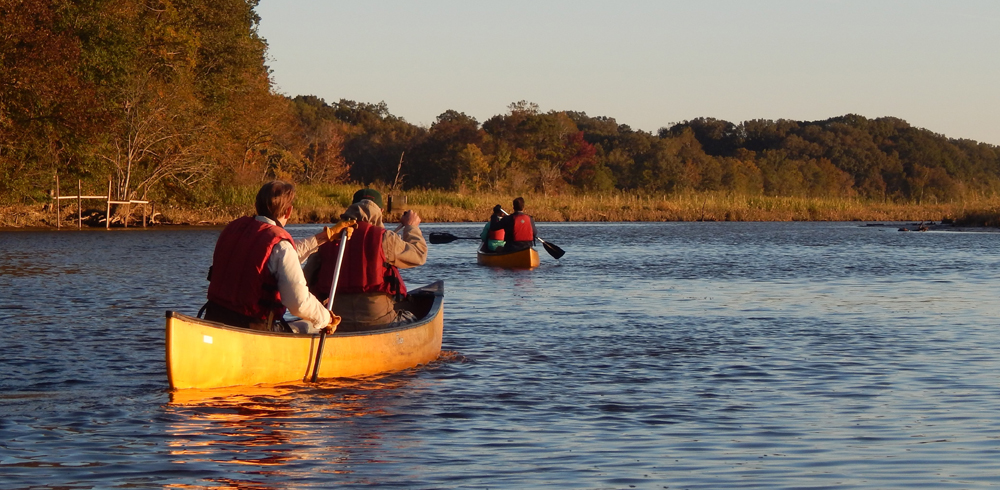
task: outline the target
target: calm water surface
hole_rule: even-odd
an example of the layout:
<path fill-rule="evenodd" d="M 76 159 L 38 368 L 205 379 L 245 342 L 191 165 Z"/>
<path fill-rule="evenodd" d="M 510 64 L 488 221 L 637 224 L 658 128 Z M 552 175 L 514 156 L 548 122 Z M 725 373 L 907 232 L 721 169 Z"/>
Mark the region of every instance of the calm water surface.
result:
<path fill-rule="evenodd" d="M 379 378 L 206 394 L 168 393 L 164 361 L 164 310 L 194 313 L 203 302 L 216 230 L 0 232 L 0 488 L 246 488 L 269 489 L 349 487 L 410 488 L 966 488 L 1000 486 L 1000 340 L 998 315 L 1000 233 L 899 233 L 895 227 L 868 227 L 853 223 L 715 223 L 539 224 L 539 233 L 568 252 L 560 262 L 542 253 L 542 266 L 532 271 L 507 271 L 476 266 L 473 240 L 433 246 L 426 266 L 402 272 L 412 288 L 441 278 L 446 284 L 444 357 L 430 366 Z M 477 237 L 481 225 L 424 224 L 423 229 Z M 318 226 L 291 226 L 294 236 L 312 235 Z"/>

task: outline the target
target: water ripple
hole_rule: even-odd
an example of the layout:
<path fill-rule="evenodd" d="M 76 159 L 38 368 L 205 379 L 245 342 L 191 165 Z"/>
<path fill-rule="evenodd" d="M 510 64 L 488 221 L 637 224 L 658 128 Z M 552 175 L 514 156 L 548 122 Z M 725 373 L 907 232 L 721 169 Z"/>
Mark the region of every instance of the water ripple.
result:
<path fill-rule="evenodd" d="M 383 488 L 968 488 L 1000 485 L 1000 425 L 991 408 L 1000 402 L 995 311 L 1000 245 L 993 234 L 906 234 L 848 223 L 695 223 L 541 224 L 539 232 L 568 251 L 559 263 L 546 256 L 534 271 L 506 271 L 476 266 L 468 243 L 432 246 L 427 266 L 402 272 L 411 286 L 446 279 L 445 353 L 430 366 L 382 377 L 267 388 L 167 393 L 163 357 L 163 310 L 195 311 L 204 299 L 206 269 L 218 230 L 163 230 L 121 233 L 16 233 L 0 235 L 0 325 L 0 434 L 0 474 L 5 488 L 288 488 L 372 486 Z M 479 225 L 425 225 L 425 231 L 477 234 Z M 296 237 L 315 233 L 316 226 L 292 226 Z"/>

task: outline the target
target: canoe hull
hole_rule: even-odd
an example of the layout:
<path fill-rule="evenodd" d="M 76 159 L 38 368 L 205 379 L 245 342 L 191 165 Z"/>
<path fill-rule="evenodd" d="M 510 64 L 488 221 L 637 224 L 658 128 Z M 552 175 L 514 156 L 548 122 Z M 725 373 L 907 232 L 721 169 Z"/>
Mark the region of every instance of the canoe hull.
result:
<path fill-rule="evenodd" d="M 207 389 L 233 386 L 300 382 L 311 378 L 319 341 L 319 335 L 261 332 L 233 327 L 168 311 L 166 321 L 166 358 L 170 388 L 175 390 L 192 388 Z M 443 330 L 443 284 L 439 282 L 411 292 L 416 297 L 422 294 L 429 306 L 427 313 L 420 321 L 399 327 L 366 332 L 337 332 L 327 337 L 319 374 L 319 378 L 356 377 L 402 370 L 431 362 L 440 355 Z"/>
<path fill-rule="evenodd" d="M 506 268 L 531 268 L 538 267 L 540 263 L 540 259 L 538 254 L 533 248 L 510 253 L 487 253 L 480 250 L 477 253 L 477 261 L 479 265 Z"/>

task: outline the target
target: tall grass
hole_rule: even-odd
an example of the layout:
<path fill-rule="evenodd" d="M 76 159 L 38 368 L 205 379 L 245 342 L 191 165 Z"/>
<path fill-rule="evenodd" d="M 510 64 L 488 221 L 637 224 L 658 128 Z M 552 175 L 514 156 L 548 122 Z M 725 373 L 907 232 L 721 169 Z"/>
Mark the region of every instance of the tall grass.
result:
<path fill-rule="evenodd" d="M 602 194 L 574 195 L 524 194 L 527 210 L 538 221 L 891 221 L 936 221 L 950 219 L 963 226 L 1000 226 L 1000 198 L 982 198 L 958 202 L 923 204 L 855 199 L 757 196 L 717 192 L 666 195 L 616 191 Z M 396 221 L 405 209 L 416 210 L 425 222 L 478 222 L 487 220 L 494 205 L 500 204 L 510 213 L 513 195 L 487 192 L 461 193 L 432 190 L 410 190 L 392 192 L 393 206 L 385 221 Z M 173 223 L 203 224 L 208 223 L 223 224 L 237 217 L 254 213 L 253 203 L 258 187 L 254 185 L 231 185 L 219 189 L 215 196 L 215 203 L 198 209 L 158 206 L 157 210 Z M 298 185 L 293 222 L 333 222 L 349 205 L 358 185 Z M 0 226 L 51 226 L 51 219 L 45 220 L 39 203 L 35 212 L 30 205 L 22 209 L 4 208 Z M 389 192 L 382 192 L 387 203 Z"/>
<path fill-rule="evenodd" d="M 1000 199 L 984 199 L 963 202 L 922 204 L 856 199 L 755 196 L 727 193 L 686 193 L 674 195 L 662 195 L 620 192 L 583 195 L 560 195 L 524 194 L 527 210 L 538 221 L 836 221 L 932 221 L 947 219 L 959 220 L 971 211 L 978 210 L 979 214 L 999 213 Z M 393 211 L 386 216 L 388 221 L 396 220 L 405 209 L 414 209 L 427 222 L 485 221 L 495 204 L 500 204 L 510 213 L 513 195 L 484 192 L 463 194 L 432 190 L 411 190 L 393 193 Z M 300 186 L 297 201 L 299 219 L 309 221 L 316 217 L 322 220 L 338 215 L 349 203 L 356 186 L 321 187 Z"/>
<path fill-rule="evenodd" d="M 758 196 L 716 192 L 667 195 L 626 192 L 612 192 L 601 194 L 575 195 L 524 194 L 527 210 L 538 221 L 900 221 L 935 221 L 949 219 L 970 225 L 1000 226 L 1000 198 L 948 203 L 905 203 L 861 199 Z M 393 205 L 385 220 L 394 222 L 407 209 L 414 209 L 425 222 L 475 222 L 487 220 L 494 205 L 500 204 L 510 213 L 513 195 L 486 192 L 465 194 L 435 190 L 407 190 L 392 193 Z M 358 185 L 298 185 L 293 222 L 329 222 L 335 220 L 349 205 Z M 211 210 L 167 210 L 163 213 L 171 218 L 171 211 L 185 223 L 205 220 L 222 222 L 253 212 L 253 201 L 257 188 L 253 186 L 227 188 L 219 197 L 219 206 Z M 388 202 L 389 192 L 383 192 L 383 199 Z M 206 215 L 197 219 L 199 212 Z"/>
<path fill-rule="evenodd" d="M 253 206 L 257 190 L 250 186 L 225 185 L 219 187 L 215 193 L 215 197 L 218 203 L 223 207 L 243 207 L 248 205 Z"/>
<path fill-rule="evenodd" d="M 567 196 L 524 195 L 527 211 L 539 221 L 850 221 L 854 220 L 875 221 L 937 220 L 961 217 L 970 203 L 920 204 L 847 199 L 752 196 L 724 193 L 689 193 L 670 196 L 616 192 L 607 194 Z M 486 193 L 465 196 L 460 205 L 450 205 L 442 201 L 426 201 L 411 193 L 409 204 L 427 221 L 484 221 L 489 215 L 494 204 L 500 204 L 510 212 L 512 196 Z"/>

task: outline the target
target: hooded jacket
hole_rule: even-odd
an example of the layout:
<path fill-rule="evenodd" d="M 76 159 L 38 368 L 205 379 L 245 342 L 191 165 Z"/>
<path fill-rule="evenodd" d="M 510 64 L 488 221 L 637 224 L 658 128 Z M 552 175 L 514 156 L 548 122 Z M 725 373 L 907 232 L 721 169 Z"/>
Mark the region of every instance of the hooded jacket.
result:
<path fill-rule="evenodd" d="M 347 243 L 337 283 L 337 294 L 382 293 L 405 298 L 406 289 L 397 268 L 386 261 L 383 243 L 383 235 L 387 232 L 384 228 L 372 225 L 364 221 L 359 221 L 357 228 Z M 319 247 L 322 260 L 316 277 L 309 290 L 318 298 L 323 300 L 329 297 L 340 247 L 340 238 Z"/>
<path fill-rule="evenodd" d="M 405 269 L 425 264 L 427 255 L 427 245 L 418 226 L 403 226 L 399 234 L 390 230 L 384 230 L 382 211 L 376 204 L 369 200 L 363 200 L 353 204 L 341 215 L 341 219 L 355 219 L 359 222 L 381 229 L 381 252 L 384 257 L 384 264 L 400 269 Z M 371 292 L 341 293 L 339 285 L 334 298 L 334 311 L 342 318 L 341 329 L 363 328 L 391 323 L 396 318 L 395 303 L 392 294 L 379 291 Z M 319 272 L 325 262 L 335 262 L 336 254 L 317 253 L 311 256 L 304 265 L 304 271 L 313 288 L 321 280 Z M 327 264 L 331 280 L 322 279 L 327 283 L 326 291 L 332 281 L 333 264 Z M 360 227 L 348 243 L 354 242 L 355 237 L 367 236 L 371 239 L 370 235 L 357 235 Z M 349 260 L 345 250 L 345 263 Z"/>

